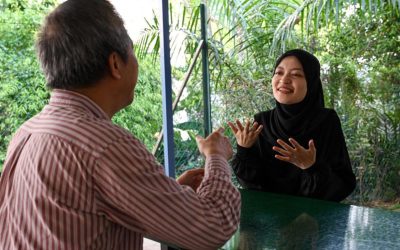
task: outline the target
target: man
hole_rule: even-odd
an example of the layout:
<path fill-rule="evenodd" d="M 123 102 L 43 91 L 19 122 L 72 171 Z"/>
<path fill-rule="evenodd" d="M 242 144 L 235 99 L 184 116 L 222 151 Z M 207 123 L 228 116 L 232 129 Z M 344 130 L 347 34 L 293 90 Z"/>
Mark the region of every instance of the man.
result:
<path fill-rule="evenodd" d="M 132 102 L 138 73 L 138 64 L 132 50 L 131 41 L 120 18 L 107 0 L 69 0 L 60 5 L 48 15 L 38 37 L 37 46 L 38 56 L 49 87 L 52 91 L 49 103 L 40 113 L 25 123 L 15 134 L 9 146 L 0 185 L 0 249 L 142 249 L 143 235 L 188 249 L 214 249 L 222 245 L 237 229 L 240 212 L 240 194 L 230 181 L 231 175 L 227 162 L 232 155 L 232 149 L 227 138 L 222 135 L 222 130 L 216 131 L 205 139 L 198 137 L 198 148 L 206 158 L 205 170 L 190 170 L 176 181 L 164 175 L 162 168 L 140 142 L 127 131 L 112 124 L 111 119 L 115 113 Z M 199 176 L 204 174 L 203 180 L 198 184 Z"/>

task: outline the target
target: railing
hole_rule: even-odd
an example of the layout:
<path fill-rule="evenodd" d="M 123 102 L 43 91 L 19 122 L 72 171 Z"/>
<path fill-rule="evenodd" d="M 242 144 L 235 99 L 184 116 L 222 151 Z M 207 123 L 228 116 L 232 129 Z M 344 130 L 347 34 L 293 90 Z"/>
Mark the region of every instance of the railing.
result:
<path fill-rule="evenodd" d="M 175 99 L 172 106 L 172 112 L 174 113 L 180 100 L 182 94 L 188 82 L 195 65 L 198 58 L 203 47 L 205 43 L 204 40 L 201 40 L 196 50 L 193 61 L 190 65 L 188 70 L 185 75 L 182 86 L 181 86 Z M 163 138 L 163 130 L 162 128 L 157 139 L 157 141 L 153 148 L 152 153 L 154 155 L 155 155 L 160 145 Z"/>
<path fill-rule="evenodd" d="M 190 65 L 188 70 L 185 75 L 183 83 L 172 105 L 172 112 L 173 114 L 180 100 L 182 94 L 188 82 L 195 65 L 200 54 L 202 51 L 202 60 L 203 82 L 203 91 L 204 113 L 204 136 L 207 136 L 211 131 L 211 115 L 210 92 L 209 76 L 208 59 L 208 53 L 206 25 L 206 10 L 204 4 L 200 4 L 201 22 L 201 35 L 202 39 L 196 49 L 193 60 Z M 155 155 L 163 140 L 164 132 L 163 128 L 162 128 L 157 139 L 157 141 L 152 150 L 152 154 Z"/>

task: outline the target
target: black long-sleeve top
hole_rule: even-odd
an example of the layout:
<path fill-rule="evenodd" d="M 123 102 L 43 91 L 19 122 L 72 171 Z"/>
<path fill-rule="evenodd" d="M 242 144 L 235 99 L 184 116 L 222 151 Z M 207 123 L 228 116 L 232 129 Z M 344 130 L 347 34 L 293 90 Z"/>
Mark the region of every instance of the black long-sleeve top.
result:
<path fill-rule="evenodd" d="M 273 156 L 278 153 L 273 151 L 271 141 L 276 141 L 277 138 L 267 140 L 268 130 L 272 115 L 272 111 L 266 111 L 255 115 L 255 120 L 264 127 L 255 144 L 250 148 L 245 148 L 237 145 L 237 152 L 232 162 L 233 170 L 243 187 L 266 191 L 314 198 L 335 201 L 340 201 L 346 198 L 355 188 L 356 180 L 351 165 L 339 118 L 334 110 L 324 108 L 319 114 L 324 116 L 323 122 L 314 128 L 310 138 L 305 138 L 299 141 L 303 147 L 308 148 L 308 140 L 313 139 L 316 147 L 316 161 L 314 165 L 307 169 L 303 170 L 290 163 L 279 160 Z M 286 141 L 287 143 L 287 138 L 279 138 Z M 292 137 L 297 140 L 296 136 Z"/>

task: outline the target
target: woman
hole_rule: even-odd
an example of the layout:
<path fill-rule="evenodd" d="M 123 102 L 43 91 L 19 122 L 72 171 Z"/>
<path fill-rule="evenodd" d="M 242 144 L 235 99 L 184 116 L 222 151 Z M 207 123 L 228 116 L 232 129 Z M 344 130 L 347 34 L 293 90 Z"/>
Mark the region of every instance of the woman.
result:
<path fill-rule="evenodd" d="M 236 124 L 228 122 L 237 140 L 237 152 L 232 163 L 233 169 L 240 183 L 246 188 L 252 188 L 272 192 L 309 197 L 334 201 L 340 201 L 344 199 L 354 190 L 356 181 L 351 165 L 339 118 L 334 110 L 324 108 L 323 92 L 320 77 L 320 64 L 317 58 L 304 50 L 296 49 L 285 53 L 276 61 L 272 83 L 273 94 L 277 104 L 274 109 L 256 114 L 252 126 L 248 120 L 243 126 L 237 119 Z"/>

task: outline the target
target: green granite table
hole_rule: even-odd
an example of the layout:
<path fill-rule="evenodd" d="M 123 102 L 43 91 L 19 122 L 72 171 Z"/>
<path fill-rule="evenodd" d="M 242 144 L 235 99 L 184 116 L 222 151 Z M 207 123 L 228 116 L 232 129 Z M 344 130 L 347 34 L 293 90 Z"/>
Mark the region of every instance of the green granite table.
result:
<path fill-rule="evenodd" d="M 400 213 L 383 210 L 336 203 L 305 198 L 288 196 L 248 190 L 241 190 L 242 198 L 242 206 L 240 227 L 233 237 L 221 248 L 227 250 L 235 249 L 242 250 L 275 249 L 369 249 L 378 250 L 400 249 Z"/>

